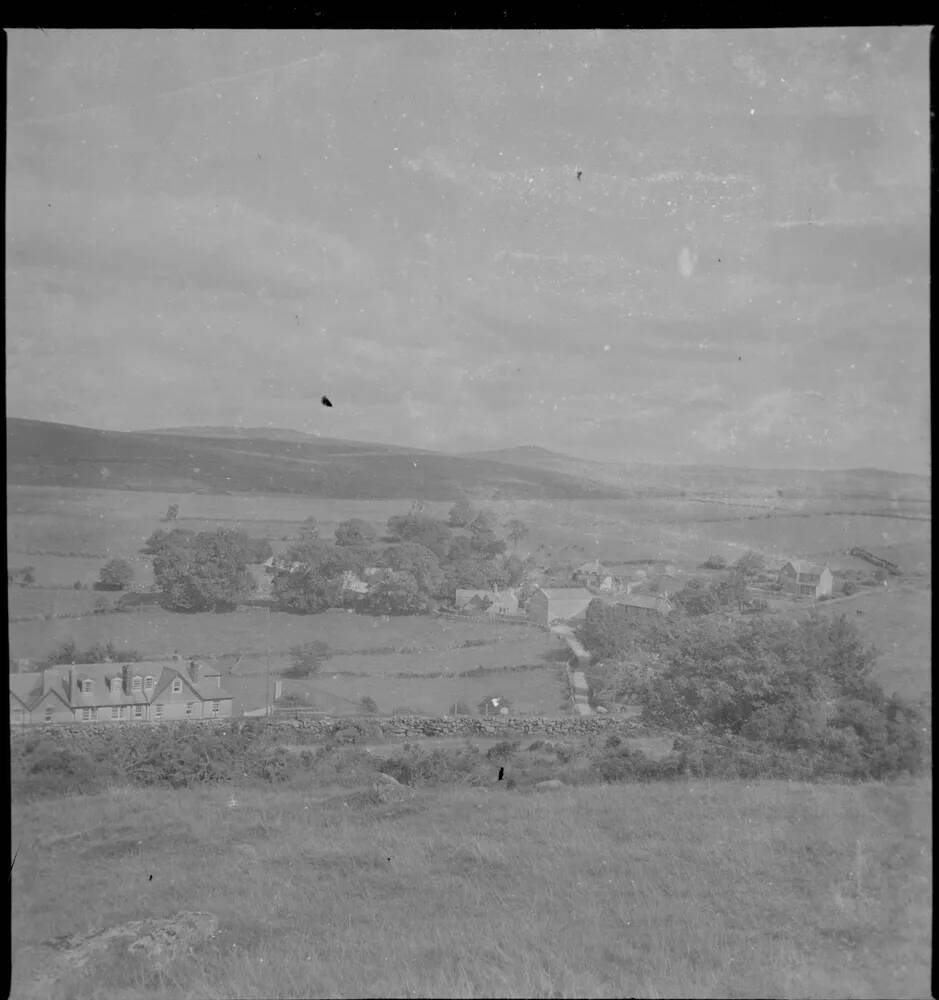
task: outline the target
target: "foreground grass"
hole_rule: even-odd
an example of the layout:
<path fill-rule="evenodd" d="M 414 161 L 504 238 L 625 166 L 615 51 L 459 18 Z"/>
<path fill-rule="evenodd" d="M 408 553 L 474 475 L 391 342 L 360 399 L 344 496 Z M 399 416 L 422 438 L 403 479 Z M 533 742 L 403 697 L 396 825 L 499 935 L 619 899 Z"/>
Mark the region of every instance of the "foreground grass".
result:
<path fill-rule="evenodd" d="M 94 797 L 50 800 L 14 807 L 13 845 L 19 850 L 13 882 L 14 985 L 42 955 L 29 947 L 56 935 L 86 932 L 131 919 L 188 909 L 211 910 L 221 923 L 217 937 L 155 978 L 118 960 L 69 988 L 75 1000 L 127 997 L 505 996 L 520 997 L 717 996 L 909 997 L 929 995 L 931 891 L 931 795 L 928 781 L 827 787 L 780 782 L 573 787 L 551 795 L 525 795 L 494 788 L 420 791 L 404 801 L 379 804 L 351 791 L 205 788 L 181 792 L 128 789 Z"/>

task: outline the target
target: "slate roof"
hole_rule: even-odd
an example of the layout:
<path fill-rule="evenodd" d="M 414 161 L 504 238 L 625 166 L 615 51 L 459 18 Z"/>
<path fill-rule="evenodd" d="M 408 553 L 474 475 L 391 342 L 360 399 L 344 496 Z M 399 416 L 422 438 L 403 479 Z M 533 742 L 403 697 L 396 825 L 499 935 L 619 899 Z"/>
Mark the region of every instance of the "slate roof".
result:
<path fill-rule="evenodd" d="M 788 565 L 791 565 L 798 575 L 807 574 L 820 575 L 826 567 L 821 565 L 812 563 L 806 560 L 798 559 L 793 559 L 788 561 Z"/>
<path fill-rule="evenodd" d="M 584 588 L 539 588 L 540 592 L 546 595 L 549 600 L 592 600 L 595 596 Z"/>
<path fill-rule="evenodd" d="M 617 603 L 624 605 L 628 607 L 633 607 L 659 611 L 666 614 L 672 607 L 672 603 L 665 598 L 653 595 L 635 594 L 629 594 L 618 599 Z"/>

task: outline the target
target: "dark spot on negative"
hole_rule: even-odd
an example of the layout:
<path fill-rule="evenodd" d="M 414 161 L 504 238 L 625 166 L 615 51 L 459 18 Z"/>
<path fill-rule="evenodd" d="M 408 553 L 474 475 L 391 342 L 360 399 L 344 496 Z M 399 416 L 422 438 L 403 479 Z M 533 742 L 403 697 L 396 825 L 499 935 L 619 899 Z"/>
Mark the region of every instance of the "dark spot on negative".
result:
<path fill-rule="evenodd" d="M 327 396 L 323 395 L 321 399 L 322 406 L 331 407 L 333 405 Z"/>
<path fill-rule="evenodd" d="M 500 767 L 499 769 L 498 776 L 498 780 L 502 782 L 504 775 L 504 767 Z"/>

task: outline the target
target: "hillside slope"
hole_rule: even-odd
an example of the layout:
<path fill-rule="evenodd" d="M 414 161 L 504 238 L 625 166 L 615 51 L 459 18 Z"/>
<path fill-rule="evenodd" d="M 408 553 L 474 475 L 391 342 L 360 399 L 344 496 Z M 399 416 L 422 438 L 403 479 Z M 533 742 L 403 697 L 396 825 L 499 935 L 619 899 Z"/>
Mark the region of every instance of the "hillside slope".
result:
<path fill-rule="evenodd" d="M 753 469 L 716 465 L 662 465 L 640 462 L 606 462 L 583 459 L 533 446 L 521 446 L 499 450 L 468 453 L 466 457 L 483 460 L 505 462 L 531 469 L 537 469 L 589 479 L 627 490 L 630 494 L 673 495 L 682 491 L 689 494 L 718 495 L 762 494 L 768 497 L 805 498 L 820 497 L 864 500 L 928 502 L 931 494 L 928 476 L 869 468 L 841 470 Z"/>
<path fill-rule="evenodd" d="M 329 498 L 368 499 L 418 498 L 445 501 L 465 492 L 477 497 L 495 499 L 543 499 L 620 498 L 623 494 L 618 488 L 550 470 L 526 467 L 488 459 L 459 456 L 334 439 L 276 440 L 258 437 L 201 437 L 166 433 L 116 432 L 16 418 L 7 418 L 7 482 L 13 484 L 177 491 L 286 493 Z"/>

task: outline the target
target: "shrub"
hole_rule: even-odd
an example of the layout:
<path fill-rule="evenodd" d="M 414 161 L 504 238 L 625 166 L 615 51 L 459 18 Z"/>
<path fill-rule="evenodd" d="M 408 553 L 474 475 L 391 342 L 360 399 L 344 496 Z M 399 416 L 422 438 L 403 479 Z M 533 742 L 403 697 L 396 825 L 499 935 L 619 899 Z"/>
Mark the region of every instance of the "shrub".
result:
<path fill-rule="evenodd" d="M 701 564 L 702 568 L 720 570 L 725 569 L 727 565 L 726 560 L 721 555 L 711 555 Z"/>
<path fill-rule="evenodd" d="M 372 697 L 368 696 L 363 696 L 360 701 L 360 706 L 363 711 L 373 714 L 378 714 L 379 710 L 378 705 Z"/>
<path fill-rule="evenodd" d="M 493 760 L 501 759 L 506 760 L 512 757 L 518 750 L 520 745 L 519 742 L 501 741 L 490 748 L 486 754 L 487 759 Z"/>
<path fill-rule="evenodd" d="M 846 580 L 843 585 L 842 592 L 845 596 L 850 596 L 856 593 L 859 588 L 856 582 L 852 580 Z"/>
<path fill-rule="evenodd" d="M 83 585 L 81 581 L 75 581 L 73 584 L 73 589 L 77 590 L 81 590 L 83 587 Z"/>
<path fill-rule="evenodd" d="M 103 590 L 124 590 L 132 583 L 134 574 L 132 566 L 126 559 L 112 559 L 101 568 L 96 589 Z"/>

